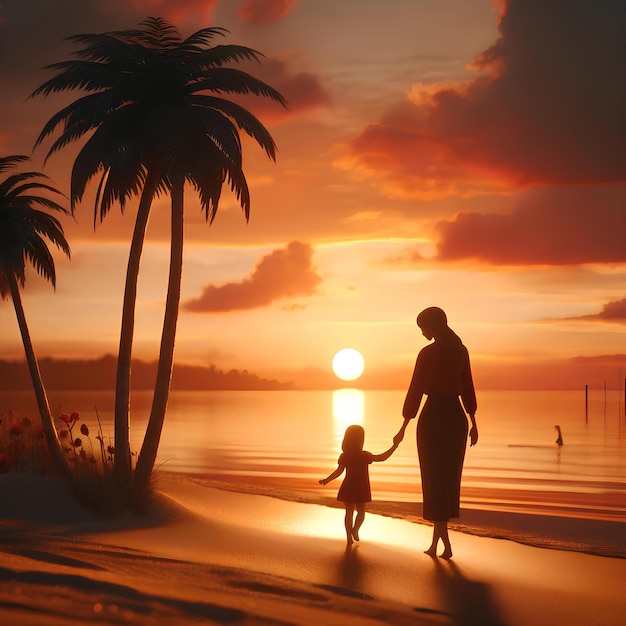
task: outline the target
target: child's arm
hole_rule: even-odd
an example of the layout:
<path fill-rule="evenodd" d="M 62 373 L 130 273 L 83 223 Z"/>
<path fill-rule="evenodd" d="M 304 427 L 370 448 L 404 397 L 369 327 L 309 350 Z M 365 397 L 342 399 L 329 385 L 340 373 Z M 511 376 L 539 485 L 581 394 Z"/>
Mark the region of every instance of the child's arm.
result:
<path fill-rule="evenodd" d="M 320 485 L 325 485 L 329 482 L 337 478 L 342 474 L 344 470 L 344 466 L 343 465 L 339 465 L 335 471 L 333 472 L 327 477 L 318 481 Z"/>
<path fill-rule="evenodd" d="M 393 453 L 397 448 L 399 444 L 398 443 L 394 443 L 389 449 L 382 453 L 377 455 L 372 455 L 372 461 L 384 461 L 388 459 Z"/>

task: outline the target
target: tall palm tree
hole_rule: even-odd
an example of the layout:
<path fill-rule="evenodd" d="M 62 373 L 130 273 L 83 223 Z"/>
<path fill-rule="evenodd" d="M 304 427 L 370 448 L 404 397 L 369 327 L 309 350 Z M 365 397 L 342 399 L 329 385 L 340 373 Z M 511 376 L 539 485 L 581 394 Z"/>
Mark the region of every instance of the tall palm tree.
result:
<path fill-rule="evenodd" d="M 277 91 L 251 75 L 226 64 L 250 60 L 260 62 L 262 55 L 253 49 L 236 45 L 212 45 L 215 38 L 228 32 L 219 28 L 205 28 L 183 39 L 177 29 L 160 18 L 149 18 L 136 29 L 92 35 L 75 35 L 69 40 L 86 46 L 75 53 L 77 58 L 47 66 L 58 73 L 39 87 L 32 96 L 82 88 L 89 93 L 58 112 L 44 125 L 36 146 L 62 125 L 62 132 L 49 151 L 48 156 L 72 142 L 90 135 L 73 164 L 71 198 L 72 210 L 81 199 L 91 178 L 100 175 L 93 220 L 103 219 L 115 201 L 124 209 L 130 197 L 141 195 L 128 263 L 118 358 L 115 416 L 116 472 L 124 481 L 131 479 L 129 436 L 130 368 L 138 271 L 145 231 L 153 199 L 157 194 L 170 193 L 172 200 L 172 238 L 169 280 L 156 386 L 150 420 L 137 465 L 137 483 L 146 484 L 154 464 L 168 398 L 180 294 L 184 186 L 189 182 L 197 191 L 206 220 L 213 222 L 224 183 L 228 184 L 249 219 L 250 197 L 242 163 L 242 147 L 239 132 L 244 131 L 261 146 L 269 158 L 276 160 L 276 145 L 266 128 L 248 110 L 226 98 L 223 94 L 252 94 L 269 98 L 286 107 L 285 101 Z"/>
<path fill-rule="evenodd" d="M 56 287 L 56 276 L 54 260 L 45 240 L 52 242 L 69 258 L 70 250 L 59 221 L 52 215 L 36 208 L 37 206 L 67 214 L 66 209 L 51 199 L 38 194 L 42 192 L 60 193 L 57 189 L 43 181 L 49 179 L 41 173 L 29 171 L 10 175 L 0 182 L 0 295 L 3 299 L 12 298 L 23 343 L 27 362 L 35 394 L 47 444 L 58 470 L 68 479 L 71 475 L 67 460 L 64 455 L 54 423 L 26 319 L 19 288 L 24 287 L 26 278 L 26 262 L 30 263 L 40 275 Z M 0 158 L 0 174 L 27 160 L 26 156 L 14 155 Z"/>

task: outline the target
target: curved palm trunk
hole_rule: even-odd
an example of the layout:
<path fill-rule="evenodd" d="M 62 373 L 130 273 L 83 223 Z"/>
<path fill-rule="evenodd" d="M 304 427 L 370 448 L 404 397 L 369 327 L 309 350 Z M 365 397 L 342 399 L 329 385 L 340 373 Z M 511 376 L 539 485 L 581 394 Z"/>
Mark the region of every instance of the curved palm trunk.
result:
<path fill-rule="evenodd" d="M 155 462 L 166 411 L 170 385 L 181 288 L 183 257 L 183 197 L 184 179 L 172 184 L 172 211 L 170 265 L 168 285 L 158 367 L 152 406 L 147 428 L 135 471 L 135 487 L 138 494 L 145 493 Z"/>
<path fill-rule="evenodd" d="M 33 347 L 23 308 L 19 287 L 13 275 L 9 272 L 7 276 L 24 348 L 31 379 L 38 406 L 47 445 L 57 469 L 71 485 L 72 474 L 62 448 L 52 416 L 43 382 Z"/>
<path fill-rule="evenodd" d="M 130 484 L 132 470 L 130 446 L 130 411 L 131 365 L 139 268 L 150 210 L 155 191 L 155 182 L 157 178 L 156 167 L 154 172 L 150 172 L 142 193 L 137 215 L 129 254 L 124 295 L 116 377 L 114 422 L 115 454 L 114 471 L 121 483 Z"/>

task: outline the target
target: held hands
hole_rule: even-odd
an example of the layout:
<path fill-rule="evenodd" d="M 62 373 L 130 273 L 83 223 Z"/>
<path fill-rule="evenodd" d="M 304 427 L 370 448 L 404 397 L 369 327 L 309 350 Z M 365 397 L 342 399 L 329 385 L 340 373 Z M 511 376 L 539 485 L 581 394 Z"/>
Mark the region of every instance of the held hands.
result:
<path fill-rule="evenodd" d="M 393 445 L 397 447 L 402 441 L 404 437 L 404 431 L 402 428 L 393 438 Z"/>

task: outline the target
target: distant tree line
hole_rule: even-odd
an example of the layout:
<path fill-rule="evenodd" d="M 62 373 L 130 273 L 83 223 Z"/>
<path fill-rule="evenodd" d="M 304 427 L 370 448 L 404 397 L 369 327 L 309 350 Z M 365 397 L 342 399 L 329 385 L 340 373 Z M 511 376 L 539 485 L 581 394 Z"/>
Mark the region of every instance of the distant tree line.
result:
<path fill-rule="evenodd" d="M 42 358 L 39 362 L 42 377 L 48 389 L 61 390 L 115 390 L 117 359 L 110 354 L 97 359 L 83 360 L 66 360 L 47 358 Z M 179 390 L 283 390 L 292 388 L 292 383 L 285 383 L 272 379 L 265 379 L 245 370 L 222 370 L 213 366 L 198 366 L 178 364 L 173 366 L 172 389 Z M 5 391 L 32 390 L 32 382 L 26 362 L 0 360 L 0 390 Z M 132 361 L 132 388 L 138 390 L 147 390 L 154 389 L 158 362 Z"/>

